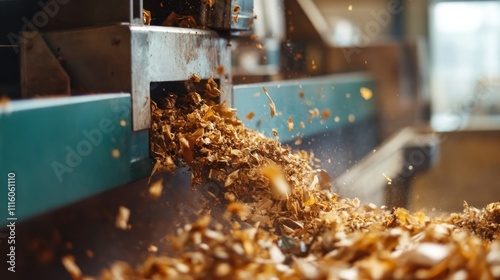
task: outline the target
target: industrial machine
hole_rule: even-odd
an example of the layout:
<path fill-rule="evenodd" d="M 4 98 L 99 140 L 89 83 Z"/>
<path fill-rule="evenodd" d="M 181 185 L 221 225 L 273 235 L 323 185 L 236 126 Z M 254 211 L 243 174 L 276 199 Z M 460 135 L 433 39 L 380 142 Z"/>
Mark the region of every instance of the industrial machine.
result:
<path fill-rule="evenodd" d="M 267 71 L 255 74 L 238 71 L 235 77 L 253 76 L 265 84 L 232 85 L 232 66 L 241 66 L 238 58 L 246 55 L 240 46 L 246 46 L 250 52 L 260 51 L 250 37 L 254 16 L 254 1 L 131 1 L 50 1 L 41 6 L 33 1 L 2 1 L 2 12 L 12 11 L 2 31 L 1 55 L 3 60 L 1 93 L 11 99 L 0 106 L 0 171 L 15 176 L 15 204 L 10 208 L 13 212 L 1 211 L 2 226 L 8 224 L 14 217 L 17 224 L 17 271 L 20 278 L 41 275 L 51 278 L 69 277 L 60 264 L 60 257 L 69 250 L 76 257 L 86 274 L 95 275 L 111 260 L 119 259 L 136 262 L 144 258 L 147 246 L 132 250 L 125 244 L 159 239 L 187 217 L 182 213 L 196 213 L 197 199 L 207 189 L 216 189 L 220 186 L 215 182 L 199 187 L 196 195 L 192 195 L 189 169 L 181 168 L 174 174 L 162 174 L 165 184 L 172 186 L 164 199 L 175 205 L 152 205 L 144 195 L 154 163 L 149 154 L 150 100 L 165 91 L 182 92 L 187 81 L 194 75 L 203 80 L 213 78 L 220 85 L 221 101 L 238 108 L 241 119 L 250 111 L 255 111 L 256 117 L 246 125 L 270 135 L 272 127 L 278 129 L 283 143 L 294 143 L 298 137 L 304 138 L 304 147 L 321 147 L 325 151 L 343 153 L 346 131 L 349 138 L 354 136 L 348 117 L 354 114 L 361 125 L 375 133 L 371 125 L 376 105 L 356 95 L 344 102 L 346 92 L 354 92 L 363 86 L 373 88 L 373 79 L 366 74 L 341 77 L 322 77 L 307 80 L 269 81 L 279 73 L 281 39 L 267 37 L 269 58 L 260 63 Z M 319 110 L 335 110 L 338 116 L 307 127 L 298 134 L 292 134 L 286 127 L 286 118 L 291 117 L 304 122 L 310 106 L 305 104 L 308 99 Z M 133 212 L 134 228 L 126 234 L 117 233 L 111 221 L 120 205 L 125 205 Z M 263 87 L 267 88 L 281 114 L 272 120 L 268 117 L 265 99 L 253 97 Z M 259 1 L 256 10 L 271 12 L 265 6 L 274 7 L 274 15 L 283 16 L 283 6 Z M 315 136 L 323 134 L 333 141 L 307 142 Z M 7 206 L 8 192 L 2 188 L 2 203 Z M 116 242 L 120 243 L 112 249 L 102 245 Z M 2 250 L 8 243 L 1 239 Z M 298 98 L 301 91 L 306 99 Z M 348 163 L 338 161 L 345 168 Z M 357 150 L 359 158 L 364 151 Z M 340 109 L 331 108 L 332 103 Z"/>
<path fill-rule="evenodd" d="M 327 54 L 330 61 L 339 55 L 334 49 L 312 33 L 290 31 L 292 24 L 298 30 L 316 30 L 303 8 L 307 1 L 191 0 L 193 1 L 114 1 L 50 1 L 41 6 L 33 1 L 9 1 L 0 3 L 1 11 L 13 10 L 2 32 L 1 55 L 5 62 L 1 69 L 4 77 L 0 92 L 12 100 L 0 103 L 0 168 L 2 175 L 15 173 L 17 206 L 13 215 L 0 210 L 2 226 L 14 217 L 19 227 L 18 270 L 26 277 L 36 274 L 53 279 L 69 276 L 59 262 L 61 256 L 71 252 L 87 275 L 95 275 L 112 260 L 124 260 L 133 263 L 145 258 L 150 240 L 160 240 L 199 208 L 198 200 L 206 197 L 206 189 L 216 192 L 221 182 L 209 182 L 192 192 L 189 169 L 181 167 L 173 174 L 159 174 L 168 188 L 163 197 L 166 203 L 153 203 L 144 195 L 154 163 L 149 153 L 150 101 L 164 92 L 182 92 L 193 74 L 203 81 L 213 78 L 220 84 L 220 100 L 236 108 L 247 126 L 272 137 L 272 129 L 276 129 L 282 142 L 298 149 L 312 150 L 332 177 L 339 176 L 379 144 L 377 86 L 375 78 L 367 72 L 331 75 L 331 68 L 313 57 Z M 132 212 L 131 223 L 135 226 L 126 232 L 117 232 L 112 222 L 120 205 L 126 205 Z M 282 16 L 281 26 L 288 32 L 281 32 L 279 40 L 273 39 L 273 29 L 266 28 L 254 18 L 254 9 L 263 13 L 261 20 L 268 23 Z M 276 117 L 270 118 L 267 97 L 261 93 L 265 87 L 279 111 Z M 311 110 L 329 113 L 321 121 L 307 122 Z M 286 123 L 289 118 L 308 125 L 290 132 Z M 8 192 L 2 186 L 0 202 L 7 206 Z M 257 40 L 251 36 L 254 24 L 256 32 L 262 31 Z M 256 116 L 250 120 L 244 117 L 251 111 Z M 255 63 L 254 68 L 245 66 L 249 61 Z M 212 213 L 215 217 L 222 214 L 215 209 Z M 2 251 L 6 243 L 0 235 Z"/>
<path fill-rule="evenodd" d="M 222 92 L 221 101 L 231 103 L 230 53 L 227 39 L 221 35 L 249 29 L 253 15 L 251 2 L 246 2 L 248 6 L 239 6 L 238 22 L 233 21 L 235 3 L 219 1 L 212 7 L 199 1 L 188 4 L 199 8 L 197 13 L 191 12 L 193 18 L 202 25 L 213 29 L 207 30 L 145 25 L 143 1 L 85 2 L 78 1 L 63 4 L 49 3 L 33 15 L 33 24 L 37 24 L 36 19 L 46 16 L 47 22 L 34 30 L 28 29 L 18 34 L 11 32 L 7 34 L 18 40 L 19 45 L 11 47 L 19 53 L 20 73 L 20 93 L 24 100 L 8 103 L 3 110 L 2 123 L 4 135 L 13 135 L 3 139 L 2 145 L 5 168 L 9 170 L 30 170 L 26 185 L 39 185 L 25 199 L 36 199 L 26 205 L 32 205 L 34 209 L 19 209 L 18 216 L 23 218 L 137 179 L 151 175 L 151 163 L 149 159 L 148 131 L 150 124 L 150 91 L 160 90 L 163 85 L 182 83 L 195 74 L 202 79 L 214 78 L 220 83 Z M 154 24 L 161 25 L 160 19 L 165 20 L 167 14 L 186 14 L 185 7 L 166 3 L 163 10 L 159 3 L 151 1 L 150 16 Z M 26 127 L 30 119 L 41 121 L 40 131 L 25 132 L 40 135 L 35 145 L 28 135 L 21 135 L 20 127 Z M 50 201 L 34 203 L 38 196 L 48 192 L 46 188 L 61 189 Z M 39 100 L 33 99 L 50 95 L 60 98 Z M 49 10 L 58 8 L 58 12 L 49 17 Z M 108 7 L 120 7 L 109 14 Z M 221 67 L 224 71 L 217 74 L 216 67 Z M 109 129 L 101 130 L 106 122 Z M 64 117 L 64 122 L 54 121 Z M 115 149 L 115 158 L 111 153 Z"/>
<path fill-rule="evenodd" d="M 17 278 L 45 275 L 50 280 L 68 276 L 53 259 L 59 258 L 61 241 L 49 245 L 55 232 L 71 239 L 84 232 L 67 223 L 69 216 L 60 219 L 55 216 L 67 211 L 63 207 L 97 194 L 116 188 L 126 192 L 127 185 L 151 175 L 154 162 L 149 154 L 150 96 L 156 91 L 179 89 L 193 74 L 203 80 L 213 78 L 220 84 L 221 102 L 231 103 L 232 90 L 229 38 L 250 29 L 253 18 L 253 1 L 218 1 L 211 3 L 204 1 L 130 1 L 50 1 L 46 3 L 31 1 L 2 1 L 0 11 L 13 13 L 2 18 L 8 20 L 2 33 L 2 72 L 9 73 L 10 79 L 2 82 L 2 93 L 12 100 L 2 105 L 0 116 L 0 147 L 2 173 L 16 175 L 15 194 L 16 204 L 10 204 L 8 212 L 2 211 L 2 227 L 14 220 L 17 225 Z M 174 182 L 190 189 L 189 173 L 179 172 Z M 90 229 L 91 220 L 78 215 L 77 211 L 69 211 Z M 40 254 L 50 248 L 56 258 L 40 259 Z M 36 239 L 45 244 L 32 251 Z M 2 201 L 7 207 L 8 195 L 2 191 Z M 104 209 L 98 207 L 88 212 L 99 213 Z M 72 229 L 67 233 L 59 232 L 58 228 Z M 8 244 L 2 238 L 2 251 Z M 92 273 L 97 274 L 100 266 L 96 266 Z M 111 199 L 102 204 L 110 207 Z M 168 18 L 172 23 L 162 23 Z M 45 221 L 44 214 L 51 216 Z"/>
<path fill-rule="evenodd" d="M 19 88 L 5 91 L 15 98 L 18 91 L 23 99 L 6 103 L 2 110 L 2 170 L 30 173 L 24 178 L 26 185 L 38 185 L 32 190 L 26 190 L 25 201 L 29 207 L 18 209 L 18 218 L 27 218 L 100 192 L 150 175 L 152 166 L 148 146 L 148 131 L 150 124 L 150 98 L 159 92 L 178 90 L 194 74 L 203 80 L 214 78 L 220 85 L 221 101 L 238 108 L 241 120 L 251 109 L 257 116 L 246 124 L 271 136 L 271 128 L 277 128 L 283 143 L 293 142 L 299 137 L 310 137 L 333 131 L 349 123 L 349 117 L 357 119 L 357 123 L 372 119 L 375 112 L 375 98 L 366 101 L 358 94 L 361 87 L 374 89 L 373 79 L 365 74 L 350 74 L 346 76 L 268 82 L 264 84 L 233 85 L 231 71 L 232 42 L 249 41 L 248 34 L 254 18 L 252 1 L 216 1 L 212 4 L 204 1 L 187 1 L 181 4 L 176 1 L 118 1 L 114 3 L 88 2 L 82 3 L 74 1 L 66 3 L 49 2 L 33 14 L 30 21 L 22 20 L 23 25 L 5 33 L 11 45 L 3 47 L 19 55 L 10 65 L 20 64 Z M 294 133 L 286 130 L 286 121 L 290 116 L 305 123 L 312 105 L 320 111 L 327 109 L 335 112 L 335 116 Z M 273 119 L 266 117 L 267 105 L 255 108 L 252 104 L 266 104 L 264 97 L 254 98 L 254 93 L 266 86 L 282 114 Z M 38 197 L 52 192 L 50 200 L 39 201 Z M 285 9 L 276 2 L 272 5 L 277 9 Z M 305 92 L 305 97 L 299 98 L 299 92 Z M 29 125 L 35 119 L 40 125 Z M 367 150 L 358 152 L 357 159 Z M 267 4 L 260 4 L 259 9 L 265 8 Z M 161 26 L 170 20 L 169 27 Z M 284 98 L 290 94 L 297 98 Z M 352 98 L 345 96 L 353 91 Z M 111 11 L 108 7 L 120 7 Z M 171 15 L 182 15 L 175 19 Z M 37 135 L 35 140 L 29 135 Z"/>

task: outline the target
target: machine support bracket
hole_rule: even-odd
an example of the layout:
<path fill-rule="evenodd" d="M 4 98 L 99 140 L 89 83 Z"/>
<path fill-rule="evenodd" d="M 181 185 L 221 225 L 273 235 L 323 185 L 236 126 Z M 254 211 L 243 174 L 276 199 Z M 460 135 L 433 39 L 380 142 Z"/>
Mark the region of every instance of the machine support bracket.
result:
<path fill-rule="evenodd" d="M 28 38 L 30 39 L 21 40 L 20 47 L 21 79 L 21 93 L 24 98 L 29 98 L 38 96 L 57 95 L 70 95 L 70 78 L 58 59 L 46 44 L 40 33 L 36 32 L 23 33 L 23 38 Z"/>

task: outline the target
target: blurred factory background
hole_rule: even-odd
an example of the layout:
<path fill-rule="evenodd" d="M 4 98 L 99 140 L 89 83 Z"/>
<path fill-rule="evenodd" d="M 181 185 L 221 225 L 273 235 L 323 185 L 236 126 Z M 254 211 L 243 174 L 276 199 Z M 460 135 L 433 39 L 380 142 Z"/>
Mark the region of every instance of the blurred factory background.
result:
<path fill-rule="evenodd" d="M 440 132 L 468 127 L 496 127 L 495 117 L 498 113 L 498 101 L 494 94 L 478 97 L 483 87 L 498 94 L 499 49 L 498 20 L 496 16 L 500 4 L 495 1 L 315 1 L 255 1 L 257 13 L 263 16 L 255 22 L 255 33 L 269 41 L 265 50 L 280 49 L 278 43 L 286 39 L 282 51 L 300 52 L 302 58 L 292 56 L 293 62 L 287 61 L 283 70 L 278 66 L 279 60 L 266 53 L 270 79 L 287 79 L 291 77 L 367 71 L 377 79 L 381 103 L 382 139 L 403 127 L 418 120 L 426 121 L 432 117 L 432 127 Z M 250 73 L 262 73 L 262 69 L 244 60 L 256 61 L 251 55 L 238 48 L 237 54 L 244 52 L 235 61 L 241 66 L 235 68 L 235 81 L 239 83 L 238 74 L 248 83 Z M 472 98 L 481 99 L 474 103 L 474 114 L 468 111 L 458 117 L 455 112 Z M 276 8 L 276 2 L 286 6 L 287 14 Z"/>

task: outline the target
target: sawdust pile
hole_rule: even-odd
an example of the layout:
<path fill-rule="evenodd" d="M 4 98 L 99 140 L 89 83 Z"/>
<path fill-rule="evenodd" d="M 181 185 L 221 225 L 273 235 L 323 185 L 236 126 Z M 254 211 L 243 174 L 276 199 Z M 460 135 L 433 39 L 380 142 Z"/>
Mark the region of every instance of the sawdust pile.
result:
<path fill-rule="evenodd" d="M 203 92 L 180 95 L 175 93 L 168 94 L 159 104 L 152 103 L 151 151 L 157 161 L 153 172 L 172 172 L 178 164 L 187 164 L 192 168 L 194 185 L 210 180 L 217 180 L 224 183 L 223 194 L 227 209 L 225 217 L 229 225 L 216 224 L 207 214 L 194 223 L 185 225 L 170 240 L 177 254 L 173 256 L 155 256 L 148 259 L 139 267 L 117 262 L 101 275 L 103 279 L 116 279 L 116 275 L 128 279 L 202 279 L 206 278 L 239 279 L 493 279 L 500 279 L 500 203 L 493 203 L 480 210 L 464 204 L 464 212 L 433 220 L 422 213 L 412 213 L 402 208 L 384 209 L 375 205 L 361 205 L 358 199 L 341 198 L 330 190 L 330 179 L 324 171 L 311 168 L 306 152 L 291 153 L 291 149 L 255 131 L 245 128 L 235 114 L 235 110 L 211 101 L 220 94 L 214 81 L 208 81 Z"/>

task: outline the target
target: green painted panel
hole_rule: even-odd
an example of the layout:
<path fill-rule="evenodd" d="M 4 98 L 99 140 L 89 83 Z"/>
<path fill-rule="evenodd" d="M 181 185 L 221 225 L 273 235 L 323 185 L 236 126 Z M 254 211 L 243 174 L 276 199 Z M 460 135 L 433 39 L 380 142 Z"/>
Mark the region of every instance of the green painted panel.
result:
<path fill-rule="evenodd" d="M 8 103 L 7 107 L 0 109 L 0 224 L 5 224 L 8 215 L 7 206 L 8 190 L 7 182 L 9 173 L 15 173 L 16 197 L 15 217 L 22 220 L 134 180 L 148 176 L 151 170 L 151 163 L 148 152 L 148 131 L 133 133 L 131 126 L 131 99 L 129 94 L 106 94 L 100 95 L 47 99 L 15 101 Z"/>
<path fill-rule="evenodd" d="M 362 73 L 337 75 L 297 80 L 264 83 L 235 86 L 233 92 L 233 106 L 239 110 L 237 114 L 247 127 L 258 130 L 268 136 L 272 136 L 273 127 L 278 131 L 280 142 L 290 142 L 300 136 L 306 137 L 322 133 L 372 117 L 376 112 L 376 104 L 375 83 L 371 76 Z M 276 107 L 278 115 L 271 119 L 268 99 L 263 90 L 263 86 L 267 89 Z M 310 111 L 316 108 L 320 113 L 327 110 L 331 113 L 329 118 L 318 117 L 312 119 Z M 374 96 L 368 99 L 363 98 L 360 92 L 361 87 L 369 88 Z M 294 131 L 289 131 L 287 121 L 290 116 L 293 120 L 294 126 Z M 255 116 L 251 120 L 246 117 L 249 112 L 254 112 Z M 305 128 L 301 128 L 300 122 L 305 123 Z M 299 95 L 303 91 L 303 98 Z"/>

